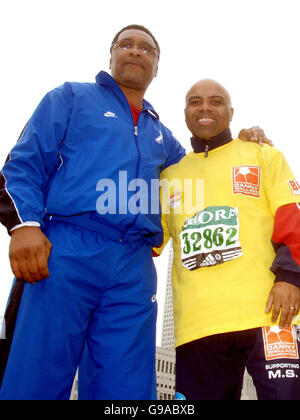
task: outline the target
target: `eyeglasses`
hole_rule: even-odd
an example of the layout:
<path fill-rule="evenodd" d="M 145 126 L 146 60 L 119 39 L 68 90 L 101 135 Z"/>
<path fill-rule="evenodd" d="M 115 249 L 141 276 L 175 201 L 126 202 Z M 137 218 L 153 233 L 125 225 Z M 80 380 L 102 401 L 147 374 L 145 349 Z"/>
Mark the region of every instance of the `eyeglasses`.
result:
<path fill-rule="evenodd" d="M 117 46 L 123 51 L 128 51 L 133 49 L 136 47 L 141 54 L 146 55 L 154 55 L 158 53 L 157 49 L 147 44 L 135 44 L 133 41 L 129 40 L 125 40 L 118 42 L 118 41 L 112 44 L 112 49 L 115 45 Z"/>

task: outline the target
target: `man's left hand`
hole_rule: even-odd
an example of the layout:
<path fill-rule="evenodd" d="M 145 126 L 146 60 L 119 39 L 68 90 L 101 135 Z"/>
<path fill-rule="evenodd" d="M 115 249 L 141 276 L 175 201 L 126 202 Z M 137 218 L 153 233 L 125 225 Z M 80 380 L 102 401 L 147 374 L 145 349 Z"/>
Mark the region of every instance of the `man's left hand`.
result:
<path fill-rule="evenodd" d="M 300 290 L 297 286 L 284 282 L 276 282 L 271 291 L 267 302 L 266 309 L 266 313 L 269 313 L 273 306 L 272 321 L 274 324 L 277 320 L 281 310 L 281 314 L 279 323 L 279 327 L 282 328 L 290 326 L 293 318 L 298 314 L 300 305 Z"/>
<path fill-rule="evenodd" d="M 262 146 L 263 144 L 264 143 L 268 144 L 273 147 L 273 142 L 269 139 L 266 136 L 264 132 L 260 127 L 256 126 L 253 127 L 248 129 L 242 129 L 239 134 L 238 137 L 242 140 L 251 142 L 255 142 Z"/>

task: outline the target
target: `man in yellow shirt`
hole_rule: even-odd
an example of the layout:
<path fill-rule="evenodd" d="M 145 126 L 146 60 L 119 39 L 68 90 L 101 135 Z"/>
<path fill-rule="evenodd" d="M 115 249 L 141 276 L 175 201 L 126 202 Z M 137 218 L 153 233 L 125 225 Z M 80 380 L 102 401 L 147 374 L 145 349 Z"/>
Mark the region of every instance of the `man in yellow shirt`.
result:
<path fill-rule="evenodd" d="M 161 175 L 162 195 L 162 219 L 165 235 L 164 245 L 171 237 L 174 245 L 173 288 L 176 347 L 176 390 L 187 399 L 240 399 L 243 376 L 245 366 L 253 377 L 259 399 L 300 399 L 300 368 L 298 327 L 290 325 L 298 313 L 300 304 L 300 211 L 299 200 L 300 188 L 282 154 L 277 149 L 232 139 L 229 126 L 233 115 L 230 95 L 220 84 L 211 80 L 202 80 L 193 86 L 187 95 L 185 112 L 187 125 L 193 135 L 191 139 L 193 150 L 177 164 L 166 169 Z M 164 246 L 154 252 L 160 253 Z"/>

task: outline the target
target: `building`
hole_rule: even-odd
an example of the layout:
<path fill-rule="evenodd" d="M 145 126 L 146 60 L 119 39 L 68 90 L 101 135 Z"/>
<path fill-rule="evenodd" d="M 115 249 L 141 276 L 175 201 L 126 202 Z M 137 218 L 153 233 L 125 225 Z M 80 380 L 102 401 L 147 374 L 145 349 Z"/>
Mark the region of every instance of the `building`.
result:
<path fill-rule="evenodd" d="M 5 336 L 5 332 L 4 317 L 2 316 L 0 316 L 0 339 L 1 337 L 4 338 Z"/>
<path fill-rule="evenodd" d="M 156 364 L 157 386 L 157 398 L 160 400 L 173 400 L 175 395 L 175 351 L 172 349 L 160 347 L 156 347 Z"/>
<path fill-rule="evenodd" d="M 172 283 L 172 272 L 173 254 L 172 239 L 171 241 L 169 255 L 167 274 L 166 291 L 165 298 L 163 319 L 162 332 L 162 341 L 161 346 L 164 348 L 175 349 L 174 326 L 173 306 Z"/>
<path fill-rule="evenodd" d="M 173 252 L 173 248 L 171 243 L 169 254 L 167 273 L 166 291 L 165 298 L 162 331 L 162 338 L 161 347 L 156 347 L 156 363 L 157 385 L 157 396 L 159 400 L 173 400 L 175 396 L 175 350 L 174 327 L 173 305 L 172 290 L 172 272 Z"/>

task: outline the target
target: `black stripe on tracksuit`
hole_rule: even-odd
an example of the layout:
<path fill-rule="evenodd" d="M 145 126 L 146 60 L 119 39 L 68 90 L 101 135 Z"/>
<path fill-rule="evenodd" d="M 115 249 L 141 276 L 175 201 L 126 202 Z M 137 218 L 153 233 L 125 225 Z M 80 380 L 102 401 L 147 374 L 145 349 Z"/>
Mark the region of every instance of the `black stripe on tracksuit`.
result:
<path fill-rule="evenodd" d="M 19 216 L 17 210 L 13 201 L 6 188 L 6 179 L 1 171 L 0 178 L 0 221 L 7 229 L 9 233 L 12 228 L 18 224 L 23 223 Z M 8 157 L 7 161 L 10 159 Z"/>
<path fill-rule="evenodd" d="M 15 204 L 6 187 L 6 180 L 2 171 L 0 174 L 0 221 L 7 229 L 9 233 L 12 228 L 18 224 L 23 223 L 19 216 Z M 17 144 L 20 141 L 23 135 L 28 124 L 28 122 L 23 129 L 17 140 Z M 10 153 L 7 158 L 5 164 L 10 160 Z"/>
<path fill-rule="evenodd" d="M 3 379 L 9 355 L 15 327 L 18 312 L 24 288 L 24 281 L 21 279 L 16 279 L 15 283 L 11 292 L 10 298 L 4 315 L 5 325 L 5 339 L 0 339 L 0 388 Z M 6 180 L 2 172 L 0 174 L 0 222 L 7 228 L 8 232 L 15 226 L 23 222 L 22 221 L 19 216 L 13 200 L 6 188 Z M 26 124 L 17 141 L 20 141 L 27 126 Z M 11 159 L 9 154 L 5 163 L 6 163 Z"/>

